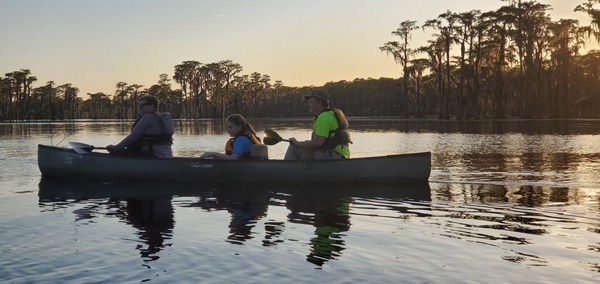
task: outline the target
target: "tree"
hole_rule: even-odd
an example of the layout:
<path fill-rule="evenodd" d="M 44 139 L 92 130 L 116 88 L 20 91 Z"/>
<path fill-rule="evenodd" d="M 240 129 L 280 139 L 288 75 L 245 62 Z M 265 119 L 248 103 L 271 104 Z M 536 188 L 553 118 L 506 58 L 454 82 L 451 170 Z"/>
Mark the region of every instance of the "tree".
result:
<path fill-rule="evenodd" d="M 65 84 L 59 87 L 64 94 L 64 103 L 65 107 L 63 112 L 64 118 L 74 119 L 78 117 L 77 112 L 78 104 L 77 106 L 78 99 L 77 101 L 77 96 L 79 89 L 74 87 L 70 84 Z"/>
<path fill-rule="evenodd" d="M 420 58 L 411 60 L 411 64 L 409 68 L 409 74 L 412 79 L 413 83 L 413 93 L 415 96 L 414 100 L 415 104 L 416 117 L 421 118 L 425 117 L 425 113 L 426 101 L 422 92 L 422 88 L 423 72 L 427 69 L 429 65 L 429 61 L 426 59 Z"/>
<path fill-rule="evenodd" d="M 89 99 L 84 102 L 84 107 L 87 108 L 91 119 L 96 119 L 107 118 L 111 117 L 111 112 L 112 110 L 111 105 L 111 101 L 109 96 L 101 92 L 97 93 L 88 93 Z"/>
<path fill-rule="evenodd" d="M 129 96 L 129 100 L 127 102 L 126 109 L 126 113 L 127 117 L 132 118 L 133 118 L 137 117 L 138 113 L 137 107 L 137 103 L 139 99 L 142 95 L 143 91 L 139 90 L 143 87 L 143 85 L 135 84 L 131 84 L 126 87 L 126 90 Z"/>
<path fill-rule="evenodd" d="M 35 89 L 34 92 L 34 97 L 37 99 L 36 108 L 34 112 L 34 117 L 38 119 L 57 119 L 56 113 L 57 105 L 57 95 L 58 91 L 55 85 L 54 81 L 48 81 L 45 85 Z"/>
<path fill-rule="evenodd" d="M 444 102 L 444 95 L 445 85 L 443 73 L 443 65 L 444 43 L 443 39 L 440 36 L 432 40 L 428 40 L 429 45 L 420 47 L 418 51 L 427 53 L 429 58 L 427 62 L 430 69 L 434 76 L 434 82 L 436 92 L 435 96 L 437 99 L 437 109 L 438 117 L 442 117 L 442 112 L 440 102 Z"/>
<path fill-rule="evenodd" d="M 570 73 L 573 54 L 577 52 L 579 48 L 583 43 L 583 34 L 587 33 L 587 29 L 578 26 L 578 20 L 572 19 L 563 19 L 552 23 L 549 28 L 553 35 L 552 39 L 549 45 L 553 48 L 553 58 L 556 63 L 556 95 L 550 105 L 555 107 L 553 114 L 559 118 L 569 118 L 569 107 L 571 102 L 570 97 L 570 88 L 571 78 Z"/>
<path fill-rule="evenodd" d="M 481 14 L 480 10 L 473 10 L 468 12 L 453 14 L 449 17 L 455 18 L 452 20 L 458 23 L 454 30 L 455 36 L 460 45 L 459 74 L 459 82 L 457 87 L 456 112 L 456 118 L 463 118 L 465 115 L 464 106 L 474 107 L 475 102 L 467 103 L 469 98 L 473 98 L 472 94 L 467 98 L 465 95 L 465 87 L 472 93 L 472 88 L 470 88 L 467 79 L 468 76 L 472 78 L 474 77 L 474 63 L 472 59 L 474 51 L 474 39 L 477 38 L 477 34 L 479 31 L 476 27 L 477 21 Z"/>
<path fill-rule="evenodd" d="M 505 118 L 505 97 L 504 90 L 505 78 L 504 80 L 507 54 L 508 28 L 514 20 L 514 18 L 509 7 L 502 7 L 497 10 L 481 14 L 488 28 L 488 40 L 486 48 L 488 53 L 489 61 L 492 68 L 494 77 L 492 105 L 493 108 L 492 113 L 493 118 Z"/>
<path fill-rule="evenodd" d="M 408 82 L 409 72 L 408 67 L 409 57 L 415 53 L 415 50 L 409 48 L 409 42 L 411 38 L 412 31 L 419 29 L 415 21 L 408 20 L 401 22 L 397 30 L 392 32 L 392 35 L 395 35 L 401 38 L 401 41 L 391 41 L 384 44 L 380 49 L 382 51 L 392 55 L 394 59 L 403 69 L 403 94 L 404 116 L 409 117 L 408 102 Z"/>
<path fill-rule="evenodd" d="M 434 35 L 443 43 L 443 49 L 445 57 L 445 89 L 442 98 L 442 105 L 439 116 L 440 118 L 449 119 L 450 115 L 451 85 L 451 68 L 450 57 L 451 47 L 457 40 L 454 33 L 456 20 L 452 12 L 448 10 L 447 12 L 441 14 L 435 19 L 427 20 L 423 28 L 432 28 L 438 31 L 438 34 Z"/>
<path fill-rule="evenodd" d="M 224 76 L 224 92 L 230 96 L 230 87 L 232 79 L 243 70 L 242 66 L 230 60 L 225 60 L 218 63 L 222 72 Z M 225 99 L 225 94 L 222 98 L 222 105 L 221 109 L 222 109 L 221 115 L 222 119 L 225 119 L 225 109 L 224 105 Z M 239 108 L 238 104 L 239 100 L 233 99 L 233 103 L 236 104 L 233 109 L 237 111 L 238 107 Z"/>
<path fill-rule="evenodd" d="M 181 95 L 179 90 L 175 91 L 171 89 L 170 79 L 168 74 L 164 73 L 159 75 L 159 79 L 157 83 L 148 88 L 147 93 L 150 95 L 156 96 L 160 102 L 160 110 L 168 110 L 174 118 L 181 118 L 181 105 L 178 104 Z"/>
<path fill-rule="evenodd" d="M 596 40 L 600 43 L 600 9 L 595 8 L 595 4 L 600 4 L 600 0 L 587 0 L 587 2 L 577 5 L 574 11 L 579 12 L 583 12 L 587 13 L 590 18 L 590 24 L 591 28 L 590 32 L 595 36 Z"/>
<path fill-rule="evenodd" d="M 548 13 L 550 9 L 550 5 L 539 3 L 535 1 L 529 1 L 523 2 L 519 1 L 511 6 L 506 7 L 506 11 L 511 14 L 512 26 L 515 29 L 509 34 L 513 39 L 518 51 L 519 74 L 520 82 L 518 92 L 518 105 L 523 106 L 518 110 L 520 117 L 540 117 L 543 109 L 537 106 L 544 100 L 541 94 L 543 87 L 542 75 L 544 70 L 543 63 L 544 50 L 547 44 L 548 30 L 548 26 L 550 23 L 550 17 Z"/>
<path fill-rule="evenodd" d="M 199 112 L 197 103 L 192 105 L 192 102 L 196 102 L 200 94 L 200 90 L 202 70 L 201 68 L 203 64 L 197 61 L 185 61 L 181 64 L 175 66 L 175 70 L 173 80 L 181 85 L 183 94 L 179 102 L 183 107 L 183 116 L 188 118 L 197 117 L 198 112 Z"/>
<path fill-rule="evenodd" d="M 10 118 L 15 120 L 20 119 L 26 119 L 30 118 L 30 113 L 29 104 L 31 93 L 31 85 L 38 79 L 34 76 L 31 76 L 31 73 L 29 69 L 20 69 L 22 70 L 4 74 L 7 78 L 5 81 L 5 86 L 8 86 L 8 109 L 7 111 Z"/>

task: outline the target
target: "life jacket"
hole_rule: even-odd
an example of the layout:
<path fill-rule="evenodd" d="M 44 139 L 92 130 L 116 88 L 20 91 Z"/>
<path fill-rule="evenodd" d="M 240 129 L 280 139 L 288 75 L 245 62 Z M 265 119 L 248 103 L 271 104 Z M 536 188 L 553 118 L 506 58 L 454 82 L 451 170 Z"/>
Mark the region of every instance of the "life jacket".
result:
<path fill-rule="evenodd" d="M 165 113 L 154 112 L 152 113 L 146 113 L 137 118 L 132 127 L 133 129 L 139 121 L 143 116 L 147 114 L 151 114 L 155 116 L 160 122 L 162 126 L 163 130 L 163 134 L 143 134 L 137 141 L 127 148 L 129 151 L 136 152 L 140 151 L 144 146 L 148 146 L 151 153 L 155 153 L 154 152 L 152 145 L 172 145 L 173 143 L 174 126 L 172 118 L 170 114 L 165 112 Z"/>
<path fill-rule="evenodd" d="M 245 136 L 249 138 L 253 145 L 256 144 L 261 144 L 260 138 L 259 138 L 252 134 L 241 134 L 230 138 L 226 143 L 225 148 L 225 152 L 228 156 L 232 154 L 233 146 L 235 139 L 236 139 L 241 136 Z M 243 153 L 245 154 L 241 157 L 244 158 L 251 158 L 251 153 Z"/>
<path fill-rule="evenodd" d="M 332 108 L 326 108 L 320 113 L 324 112 L 329 111 L 333 112 L 336 119 L 338 123 L 338 128 L 329 131 L 329 135 L 325 142 L 325 148 L 332 150 L 339 145 L 349 146 L 352 142 L 350 138 L 350 135 L 348 131 L 349 125 L 345 115 L 342 110 L 336 108 L 330 109 Z"/>

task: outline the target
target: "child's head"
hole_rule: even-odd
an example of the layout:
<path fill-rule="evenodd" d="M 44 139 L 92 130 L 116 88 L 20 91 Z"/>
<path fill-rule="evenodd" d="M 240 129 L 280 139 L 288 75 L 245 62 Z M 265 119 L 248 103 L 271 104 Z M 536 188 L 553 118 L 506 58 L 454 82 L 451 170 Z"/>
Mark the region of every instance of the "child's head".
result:
<path fill-rule="evenodd" d="M 227 126 L 228 133 L 233 137 L 233 136 L 250 134 L 256 135 L 256 134 L 253 128 L 246 120 L 242 115 L 238 114 L 232 114 L 226 118 Z"/>

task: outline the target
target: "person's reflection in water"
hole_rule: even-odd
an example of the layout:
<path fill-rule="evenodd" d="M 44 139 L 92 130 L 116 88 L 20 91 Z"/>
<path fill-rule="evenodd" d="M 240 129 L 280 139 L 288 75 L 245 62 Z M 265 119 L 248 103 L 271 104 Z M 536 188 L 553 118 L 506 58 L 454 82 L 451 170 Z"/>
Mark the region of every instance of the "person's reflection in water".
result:
<path fill-rule="evenodd" d="M 252 239 L 252 229 L 256 226 L 256 221 L 264 217 L 266 212 L 262 210 L 262 208 L 255 206 L 257 204 L 249 203 L 236 204 L 235 206 L 227 210 L 231 213 L 231 221 L 229 225 L 229 229 L 230 234 L 227 241 L 234 244 L 243 244 L 247 240 Z"/>
<path fill-rule="evenodd" d="M 48 206 L 51 211 L 61 207 L 65 208 L 71 204 L 84 204 L 84 207 L 73 211 L 76 222 L 90 220 L 102 215 L 118 218 L 122 222 L 132 226 L 138 230 L 139 243 L 136 247 L 144 261 L 152 261 L 159 258 L 158 253 L 166 246 L 171 246 L 166 241 L 172 238 L 174 223 L 174 212 L 171 201 L 172 195 L 149 196 L 143 198 L 130 198 L 116 197 L 123 194 L 123 190 L 135 191 L 140 190 L 148 194 L 149 189 L 145 187 L 141 188 L 122 185 L 111 185 L 91 183 L 73 183 L 42 181 L 39 186 L 40 205 Z"/>
<path fill-rule="evenodd" d="M 231 199 L 223 199 L 223 203 L 231 215 L 231 221 L 229 225 L 230 233 L 226 241 L 235 244 L 242 244 L 247 240 L 252 239 L 252 230 L 255 226 L 257 221 L 266 216 L 268 206 L 267 202 L 269 198 L 265 192 L 261 193 L 259 192 L 245 197 L 244 194 L 228 197 Z"/>
<path fill-rule="evenodd" d="M 349 202 L 347 198 L 341 198 L 333 196 L 320 196 L 313 198 L 306 198 L 302 199 L 297 196 L 293 196 L 288 200 L 287 205 L 291 212 L 288 217 L 291 222 L 307 224 L 312 224 L 315 228 L 315 237 L 310 240 L 311 251 L 307 256 L 307 261 L 319 266 L 323 266 L 326 261 L 334 259 L 340 256 L 345 247 L 345 243 L 342 237 L 342 232 L 348 231 L 350 227 Z"/>
<path fill-rule="evenodd" d="M 166 246 L 170 246 L 170 244 L 165 244 L 165 241 L 172 238 L 172 231 L 174 227 L 174 213 L 171 201 L 171 197 L 162 197 L 158 198 L 145 200 L 132 198 L 126 199 L 126 221 L 134 227 L 138 229 L 138 235 L 141 241 L 145 243 L 147 247 L 140 245 L 136 247 L 140 252 L 141 256 L 149 261 L 155 260 L 159 258 L 157 254 L 160 250 Z"/>

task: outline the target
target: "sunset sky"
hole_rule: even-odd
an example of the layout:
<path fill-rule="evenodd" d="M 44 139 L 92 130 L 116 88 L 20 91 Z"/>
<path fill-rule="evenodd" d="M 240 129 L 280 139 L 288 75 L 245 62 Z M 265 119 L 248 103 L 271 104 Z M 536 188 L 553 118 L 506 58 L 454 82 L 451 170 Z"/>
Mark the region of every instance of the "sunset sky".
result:
<path fill-rule="evenodd" d="M 405 20 L 416 20 L 419 26 L 449 9 L 453 12 L 463 12 L 476 9 L 484 11 L 494 10 L 507 3 L 499 0 L 426 0 L 416 1 L 390 0 L 213 0 L 209 1 L 199 0 L 54 0 L 0 0 L 0 75 L 22 69 L 29 69 L 38 80 L 33 87 L 43 86 L 47 81 L 53 81 L 58 85 L 69 83 L 80 89 L 80 95 L 99 92 L 114 94 L 116 82 L 149 86 L 156 83 L 160 74 L 165 73 L 172 77 L 174 66 L 188 60 L 194 60 L 207 64 L 229 59 L 245 68 L 241 74 L 256 72 L 269 75 L 273 81 L 280 80 L 287 86 L 322 85 L 327 82 L 360 78 L 399 77 L 400 71 L 392 58 L 378 49 L 386 42 L 400 40 L 390 34 Z M 573 12 L 574 7 L 585 0 L 548 0 L 539 2 L 552 5 L 552 19 L 569 18 L 579 19 L 582 26 L 589 23 L 588 16 L 581 12 Z M 413 35 L 414 47 L 425 44 L 432 31 L 416 30 Z"/>

